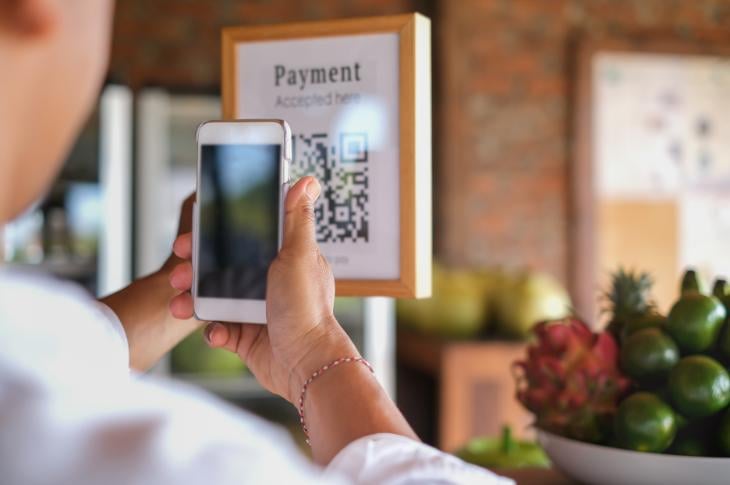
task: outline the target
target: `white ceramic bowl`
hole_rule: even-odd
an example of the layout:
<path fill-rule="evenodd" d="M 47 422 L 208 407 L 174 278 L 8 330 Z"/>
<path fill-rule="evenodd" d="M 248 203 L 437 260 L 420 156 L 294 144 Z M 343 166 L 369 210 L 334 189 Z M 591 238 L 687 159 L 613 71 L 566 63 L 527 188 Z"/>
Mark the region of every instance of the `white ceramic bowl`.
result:
<path fill-rule="evenodd" d="M 699 485 L 730 484 L 730 458 L 693 457 L 637 452 L 580 442 L 555 435 L 538 429 L 538 440 L 555 466 L 568 476 L 581 482 L 592 485 Z"/>

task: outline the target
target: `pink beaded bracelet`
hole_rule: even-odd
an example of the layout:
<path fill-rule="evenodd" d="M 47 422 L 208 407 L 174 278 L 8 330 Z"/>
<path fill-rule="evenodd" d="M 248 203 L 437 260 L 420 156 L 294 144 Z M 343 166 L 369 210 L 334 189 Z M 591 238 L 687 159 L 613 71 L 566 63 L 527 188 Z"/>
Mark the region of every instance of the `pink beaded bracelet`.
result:
<path fill-rule="evenodd" d="M 305 421 L 304 406 L 304 402 L 307 390 L 310 384 L 318 377 L 330 369 L 343 363 L 360 362 L 364 364 L 370 371 L 374 373 L 374 371 L 370 363 L 361 357 L 341 357 L 325 365 L 313 372 L 313 374 L 307 379 L 303 385 L 299 401 L 299 414 L 300 422 L 306 438 L 306 443 L 310 445 L 309 432 Z"/>

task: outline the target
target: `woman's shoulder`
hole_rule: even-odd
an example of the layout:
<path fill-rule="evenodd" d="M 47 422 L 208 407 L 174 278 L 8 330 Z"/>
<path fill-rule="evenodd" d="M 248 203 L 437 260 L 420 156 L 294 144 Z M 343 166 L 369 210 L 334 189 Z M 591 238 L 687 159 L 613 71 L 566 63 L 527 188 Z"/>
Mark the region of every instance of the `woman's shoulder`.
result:
<path fill-rule="evenodd" d="M 82 288 L 76 284 L 34 272 L 9 268 L 0 268 L 0 352 L 5 360 L 10 360 L 24 368 L 50 371 L 47 367 L 58 366 L 62 368 L 74 365 L 88 368 L 98 364 L 108 370 L 107 363 L 128 372 L 128 352 L 126 340 L 113 316 Z"/>
<path fill-rule="evenodd" d="M 72 321 L 82 324 L 97 320 L 103 317 L 95 300 L 80 286 L 72 282 L 63 280 L 31 270 L 22 270 L 11 268 L 0 268 L 0 325 L 16 325 L 21 324 L 25 326 L 47 326 L 56 325 L 52 323 L 61 317 L 67 325 Z"/>
<path fill-rule="evenodd" d="M 58 303 L 73 304 L 88 304 L 91 297 L 82 287 L 72 282 L 49 275 L 40 270 L 30 269 L 21 269 L 11 266 L 0 266 L 0 301 L 4 302 L 14 297 L 30 297 L 34 296 L 46 298 Z"/>

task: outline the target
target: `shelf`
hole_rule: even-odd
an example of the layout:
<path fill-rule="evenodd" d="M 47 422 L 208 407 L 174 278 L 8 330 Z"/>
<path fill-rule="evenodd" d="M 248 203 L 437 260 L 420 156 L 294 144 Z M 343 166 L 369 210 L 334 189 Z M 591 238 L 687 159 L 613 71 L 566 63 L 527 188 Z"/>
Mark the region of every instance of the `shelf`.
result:
<path fill-rule="evenodd" d="M 250 375 L 223 377 L 192 374 L 170 374 L 170 377 L 201 388 L 227 399 L 239 399 L 256 398 L 275 397 L 275 395 L 266 390 Z"/>
<path fill-rule="evenodd" d="M 429 374 L 438 377 L 445 354 L 451 354 L 456 353 L 481 355 L 485 353 L 505 351 L 514 353 L 518 355 L 523 352 L 526 346 L 525 342 L 501 340 L 451 340 L 425 335 L 408 329 L 398 328 L 397 333 L 397 357 L 399 361 L 415 369 Z"/>
<path fill-rule="evenodd" d="M 434 375 L 438 374 L 444 345 L 445 341 L 432 337 L 426 336 L 410 330 L 405 330 L 400 327 L 397 331 L 396 343 L 398 360 L 409 365 L 415 369 Z"/>
<path fill-rule="evenodd" d="M 438 424 L 433 439 L 439 448 L 449 451 L 455 450 L 474 436 L 498 436 L 504 423 L 511 425 L 516 435 L 529 437 L 531 417 L 521 406 L 515 398 L 516 386 L 512 373 L 512 365 L 516 361 L 524 358 L 527 344 L 523 342 L 498 340 L 448 340 L 428 336 L 406 329 L 399 329 L 397 336 L 397 359 L 400 364 L 434 379 L 428 385 L 431 390 L 420 395 L 432 396 L 429 403 L 420 398 L 403 399 L 399 403 L 406 416 L 424 416 L 433 411 Z M 408 382 L 403 382 L 399 390 L 405 396 L 413 396 L 416 391 L 408 388 Z"/>

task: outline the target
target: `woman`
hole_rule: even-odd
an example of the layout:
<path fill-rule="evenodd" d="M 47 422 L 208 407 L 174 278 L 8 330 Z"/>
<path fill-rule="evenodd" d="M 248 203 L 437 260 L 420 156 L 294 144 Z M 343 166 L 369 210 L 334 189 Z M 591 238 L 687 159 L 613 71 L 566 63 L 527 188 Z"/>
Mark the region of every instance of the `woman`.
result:
<path fill-rule="evenodd" d="M 263 385 L 298 407 L 309 435 L 314 459 L 321 469 L 300 456 L 285 433 L 251 415 L 232 408 L 196 390 L 129 372 L 145 370 L 200 324 L 192 318 L 189 211 L 184 208 L 174 254 L 159 271 L 96 303 L 70 284 L 0 269 L 0 481 L 7 484 L 108 483 L 502 483 L 502 479 L 422 444 L 360 358 L 358 352 L 333 315 L 334 283 L 332 274 L 314 239 L 312 206 L 321 191 L 317 181 L 306 177 L 294 186 L 287 196 L 283 247 L 269 271 L 267 295 L 268 326 L 209 323 L 204 334 L 209 345 L 237 353 Z M 0 224 L 10 221 L 43 195 L 93 102 L 106 68 L 113 2 L 109 0 L 0 0 Z M 342 363 L 314 373 L 333 361 Z"/>

